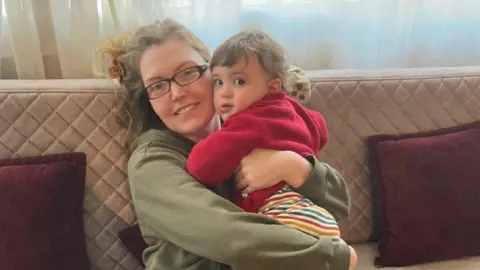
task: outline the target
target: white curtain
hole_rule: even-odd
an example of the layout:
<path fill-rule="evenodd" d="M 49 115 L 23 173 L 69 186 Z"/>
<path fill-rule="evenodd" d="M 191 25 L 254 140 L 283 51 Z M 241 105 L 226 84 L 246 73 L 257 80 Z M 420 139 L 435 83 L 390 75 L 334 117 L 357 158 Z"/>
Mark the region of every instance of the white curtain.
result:
<path fill-rule="evenodd" d="M 151 23 L 157 20 L 169 17 L 183 23 L 196 33 L 212 50 L 223 40 L 242 28 L 253 27 L 262 29 L 273 36 L 287 49 L 291 61 L 307 70 L 322 69 L 360 69 L 441 66 L 480 65 L 480 0 L 1 0 L 0 49 L 0 78 L 6 79 L 79 78 L 93 78 L 92 67 L 93 55 L 102 38 L 113 35 L 119 31 Z"/>

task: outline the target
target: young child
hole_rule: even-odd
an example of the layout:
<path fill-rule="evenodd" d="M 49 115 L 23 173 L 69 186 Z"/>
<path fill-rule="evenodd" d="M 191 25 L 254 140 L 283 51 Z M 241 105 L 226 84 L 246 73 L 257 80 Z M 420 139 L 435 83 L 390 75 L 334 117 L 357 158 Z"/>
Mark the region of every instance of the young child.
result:
<path fill-rule="evenodd" d="M 246 30 L 235 35 L 222 43 L 215 51 L 210 64 L 214 86 L 214 106 L 224 122 L 221 130 L 215 132 L 195 145 L 187 161 L 187 171 L 203 185 L 215 186 L 231 176 L 239 165 L 243 157 L 256 148 L 262 148 L 280 150 L 291 150 L 303 156 L 314 155 L 326 145 L 328 134 L 326 123 L 320 113 L 308 110 L 284 93 L 288 86 L 288 67 L 282 47 L 262 31 Z M 250 193 L 246 195 L 239 189 L 234 192 L 234 202 L 246 211 L 264 214 L 275 218 L 281 223 L 291 226 L 316 237 L 321 236 L 340 237 L 340 232 L 335 218 L 327 211 L 295 191 L 285 183 L 282 182 L 272 187 Z"/>

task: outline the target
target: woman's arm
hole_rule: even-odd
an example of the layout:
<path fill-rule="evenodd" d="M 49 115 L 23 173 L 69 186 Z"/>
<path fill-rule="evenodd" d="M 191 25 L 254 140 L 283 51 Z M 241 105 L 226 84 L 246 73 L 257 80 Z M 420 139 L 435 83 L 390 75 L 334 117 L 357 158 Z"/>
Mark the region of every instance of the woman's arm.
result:
<path fill-rule="evenodd" d="M 150 251 L 151 250 L 155 252 L 150 256 L 145 268 L 147 270 L 169 270 L 173 269 L 190 270 L 216 270 L 220 269 L 218 263 L 214 261 L 206 259 L 185 250 L 167 241 L 161 241 L 156 244 L 150 247 L 146 250 Z"/>
<path fill-rule="evenodd" d="M 274 219 L 264 216 L 245 212 L 233 204 L 210 191 L 194 180 L 185 170 L 185 158 L 169 143 L 153 142 L 137 150 L 130 158 L 128 169 L 132 195 L 137 216 L 145 231 L 141 231 L 149 245 L 155 242 L 155 236 L 160 240 L 165 239 L 180 248 L 176 251 L 169 251 L 171 253 L 187 251 L 212 260 L 230 265 L 233 270 L 284 270 L 290 269 L 309 270 L 329 269 L 347 270 L 350 262 L 350 250 L 347 245 L 328 237 L 314 238 L 287 226 L 281 225 Z M 150 250 L 153 256 L 171 256 L 173 255 Z"/>
<path fill-rule="evenodd" d="M 350 210 L 350 197 L 346 183 L 343 177 L 337 170 L 325 163 L 319 162 L 315 156 L 307 156 L 306 158 L 312 165 L 312 170 L 305 182 L 296 188 L 297 191 L 306 197 L 311 199 L 314 203 L 324 208 L 332 214 L 336 219 L 338 221 L 348 217 Z"/>
<path fill-rule="evenodd" d="M 285 181 L 300 193 L 331 213 L 338 221 L 348 216 L 350 207 L 350 198 L 346 184 L 340 173 L 328 165 L 320 162 L 313 156 L 308 156 L 305 158 L 294 152 L 290 151 L 280 151 L 264 149 L 256 149 L 246 156 L 242 161 L 236 177 L 237 187 L 247 193 L 276 185 L 281 181 Z"/>

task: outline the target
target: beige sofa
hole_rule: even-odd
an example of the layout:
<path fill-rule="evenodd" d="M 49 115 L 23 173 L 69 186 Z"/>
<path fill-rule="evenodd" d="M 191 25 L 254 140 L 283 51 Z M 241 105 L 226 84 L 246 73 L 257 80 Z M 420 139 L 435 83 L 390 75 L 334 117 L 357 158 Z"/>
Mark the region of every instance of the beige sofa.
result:
<path fill-rule="evenodd" d="M 376 243 L 368 242 L 372 233 L 372 199 L 368 168 L 365 161 L 364 138 L 375 133 L 399 133 L 433 129 L 469 122 L 480 117 L 480 67 L 461 67 L 455 68 L 410 69 L 359 71 L 314 71 L 308 73 L 314 89 L 308 106 L 323 113 L 329 126 L 330 140 L 320 158 L 338 169 L 345 176 L 352 198 L 351 216 L 341 224 L 343 235 L 357 249 L 359 257 L 358 270 L 376 269 L 373 263 L 376 252 Z M 116 235 L 118 231 L 135 222 L 135 216 L 132 209 L 125 171 L 125 158 L 122 140 L 125 131 L 114 121 L 115 107 L 112 83 L 102 80 L 53 80 L 49 81 L 0 81 L 0 144 L 0 158 L 74 151 L 86 152 L 88 163 L 84 209 L 86 239 L 89 258 L 93 269 L 111 270 L 138 269 L 142 268 L 132 255 L 126 251 Z M 480 269 L 480 257 L 408 267 L 386 269 Z M 418 116 L 433 113 L 422 109 L 424 104 L 415 99 L 415 93 L 426 90 L 421 86 L 428 83 L 437 83 L 442 97 L 430 99 L 440 116 L 429 118 Z M 466 92 L 459 88 L 467 80 L 472 87 Z M 33 125 L 37 128 L 24 128 Z M 456 99 L 461 94 L 464 98 Z"/>

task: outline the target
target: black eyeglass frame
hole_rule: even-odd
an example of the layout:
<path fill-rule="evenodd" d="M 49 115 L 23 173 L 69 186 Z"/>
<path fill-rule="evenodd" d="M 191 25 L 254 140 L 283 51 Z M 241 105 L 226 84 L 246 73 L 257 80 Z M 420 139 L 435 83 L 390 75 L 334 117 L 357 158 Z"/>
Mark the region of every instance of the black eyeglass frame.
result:
<path fill-rule="evenodd" d="M 179 71 L 175 73 L 172 77 L 165 79 L 159 80 L 150 84 L 146 87 L 145 86 L 144 91 L 149 99 L 152 100 L 159 98 L 165 95 L 169 92 L 171 91 L 171 83 L 174 82 L 178 85 L 181 86 L 185 86 L 190 84 L 196 81 L 202 77 L 204 73 L 208 70 L 209 66 L 209 64 L 205 64 L 201 65 L 198 65 L 186 68 Z M 199 73 L 199 74 L 198 78 L 197 78 L 192 81 L 183 84 L 178 82 L 175 78 L 177 75 L 190 69 L 196 69 Z M 168 88 L 165 92 L 158 96 L 156 96 L 152 98 L 148 91 L 148 87 L 149 88 L 153 85 L 160 83 L 161 82 L 168 82 Z"/>

